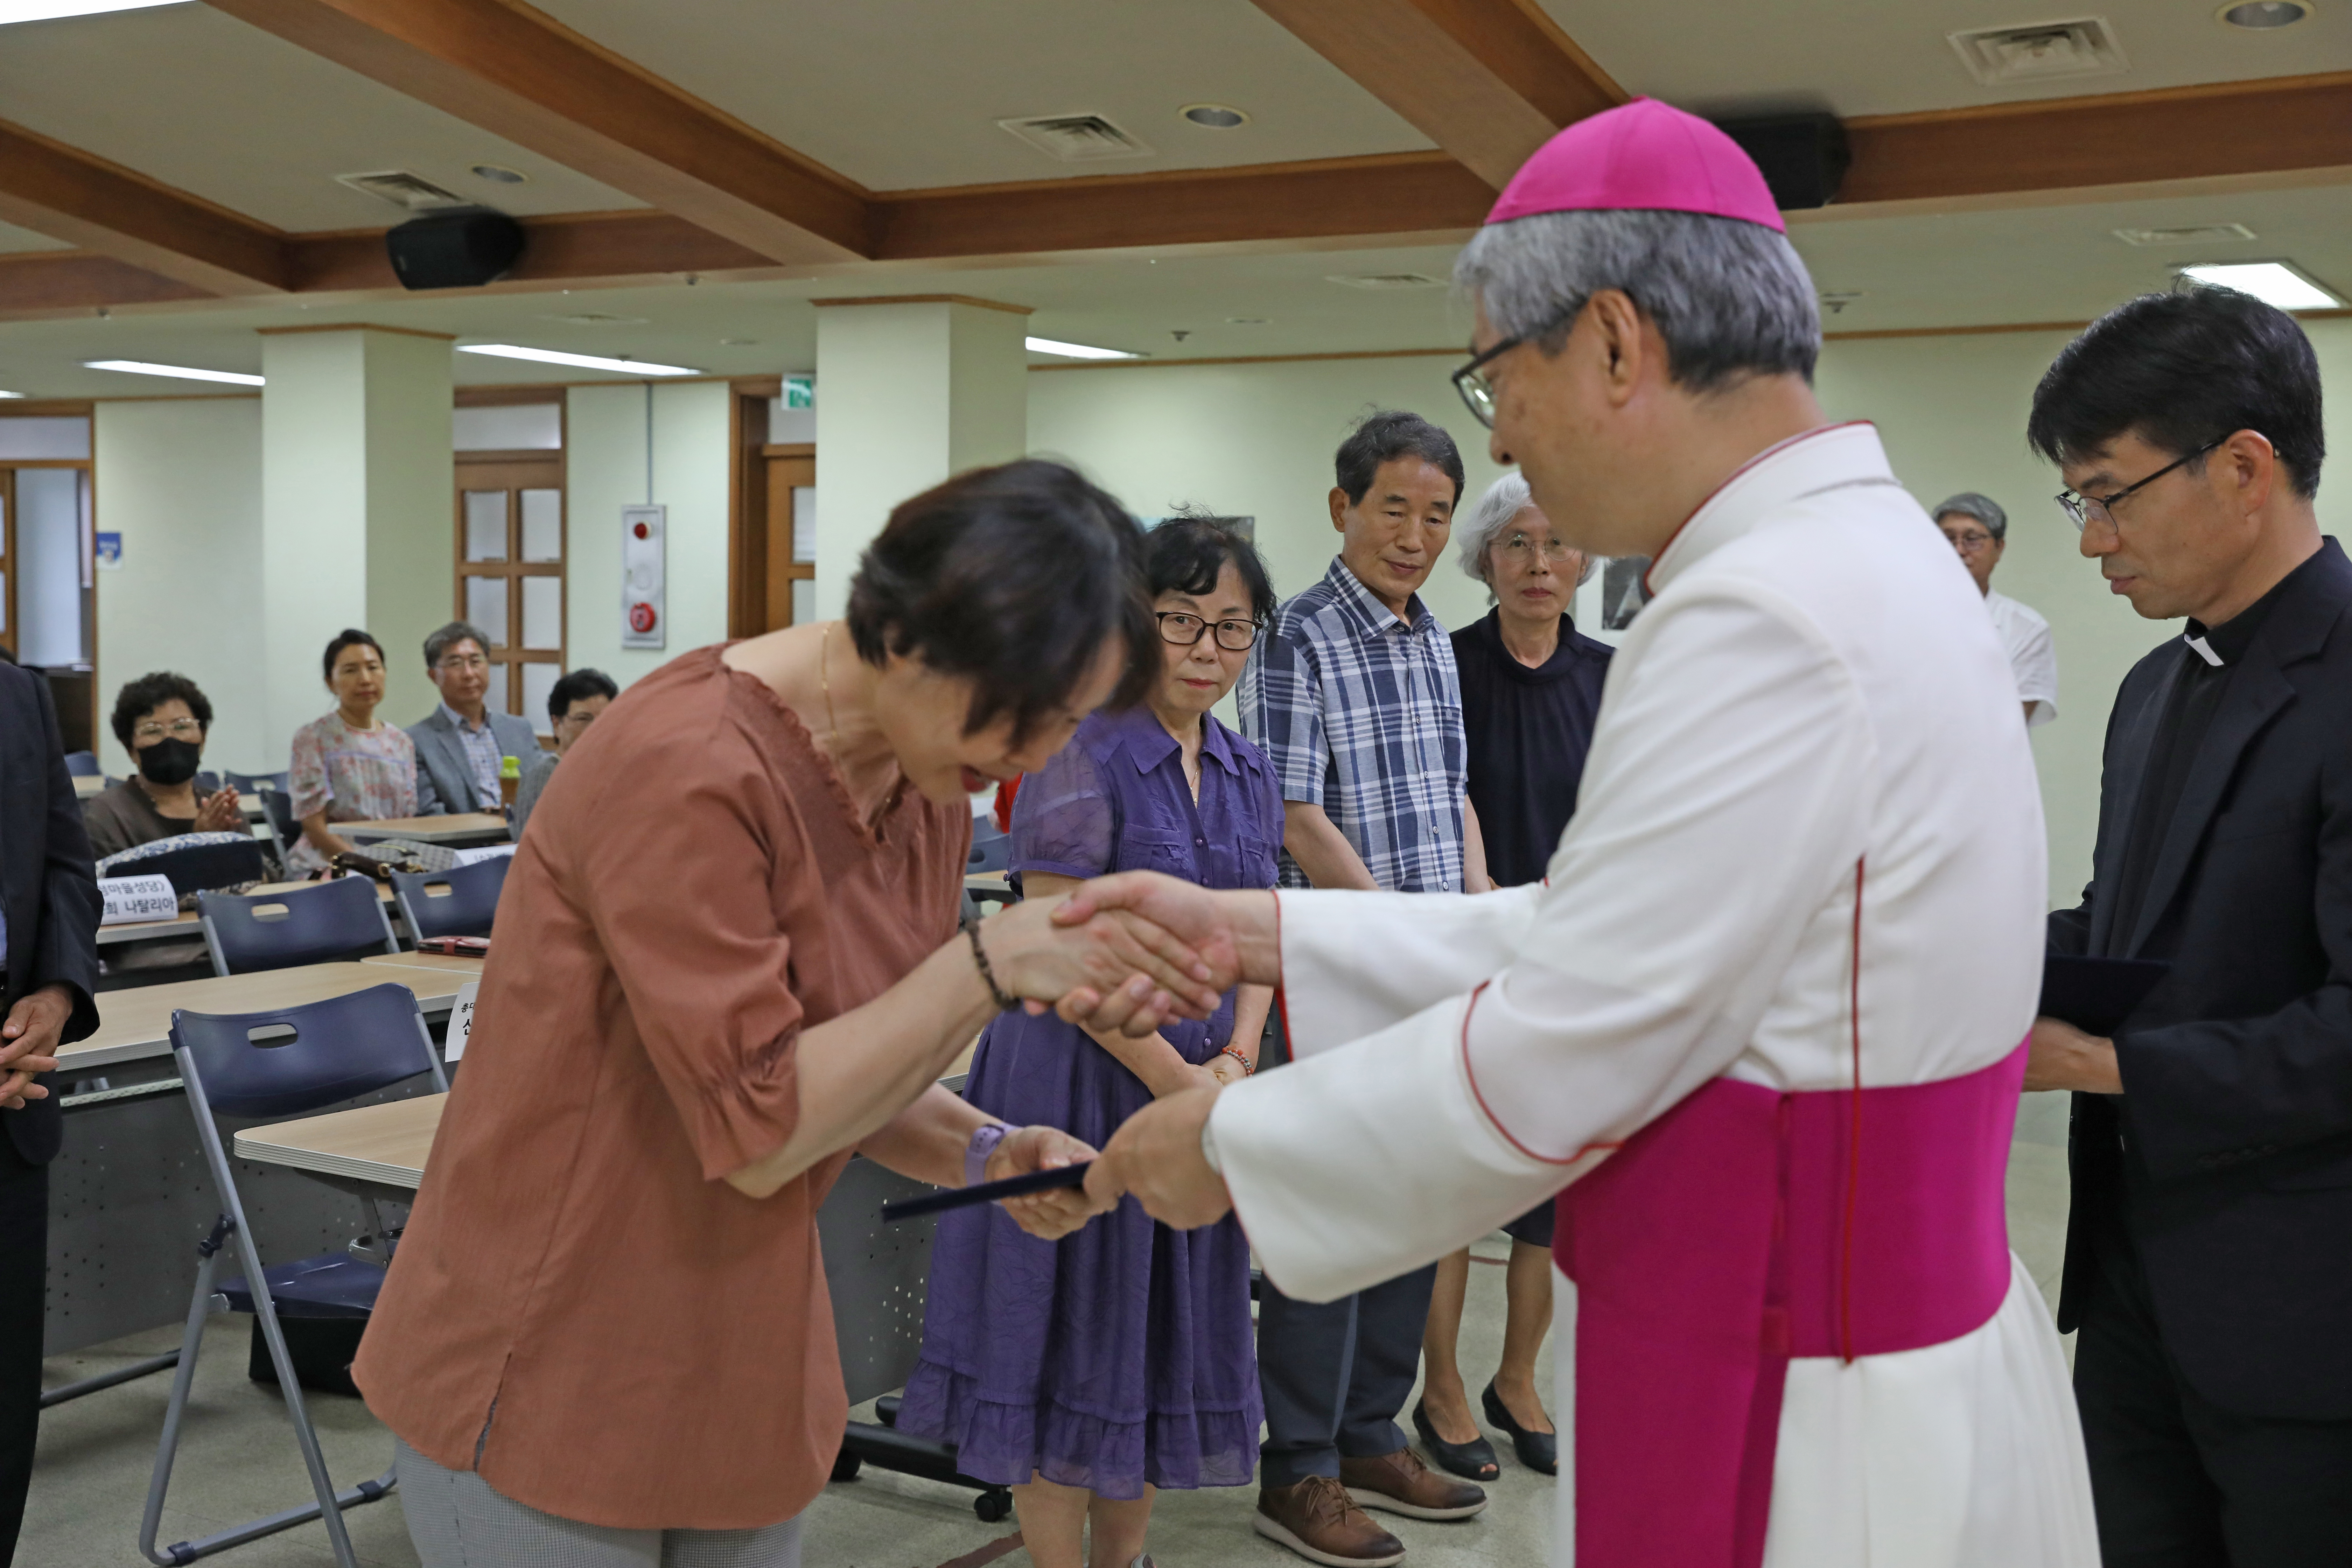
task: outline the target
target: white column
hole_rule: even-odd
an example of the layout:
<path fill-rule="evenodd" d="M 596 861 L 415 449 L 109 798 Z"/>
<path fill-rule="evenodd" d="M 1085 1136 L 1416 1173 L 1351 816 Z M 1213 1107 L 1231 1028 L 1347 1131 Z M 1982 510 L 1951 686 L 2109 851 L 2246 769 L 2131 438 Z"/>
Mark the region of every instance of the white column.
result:
<path fill-rule="evenodd" d="M 953 296 L 916 296 L 903 299 L 818 300 L 816 423 L 817 475 L 816 611 L 821 618 L 840 616 L 858 558 L 898 503 L 960 471 L 1016 458 L 1026 447 L 1026 308 Z"/>
<path fill-rule="evenodd" d="M 320 662 L 328 641 L 347 626 L 369 630 L 385 647 L 388 693 L 379 716 L 400 725 L 428 712 L 435 695 L 422 666 L 421 640 L 450 617 L 454 589 L 454 499 L 451 351 L 446 336 L 356 325 L 266 331 L 263 358 L 261 616 L 266 696 L 264 752 L 282 767 L 292 731 L 331 707 Z"/>

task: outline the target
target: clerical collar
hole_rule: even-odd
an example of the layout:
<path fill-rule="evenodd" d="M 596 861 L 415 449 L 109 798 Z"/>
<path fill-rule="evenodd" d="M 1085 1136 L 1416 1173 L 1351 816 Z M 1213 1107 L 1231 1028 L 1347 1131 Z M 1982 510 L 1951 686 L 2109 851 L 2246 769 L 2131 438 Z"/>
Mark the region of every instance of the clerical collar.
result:
<path fill-rule="evenodd" d="M 2182 641 L 2209 666 L 2217 668 L 2240 663 L 2288 588 L 2326 552 L 2317 552 L 2288 574 L 2253 604 L 2221 626 L 2209 627 L 2193 617 L 2188 620 Z"/>

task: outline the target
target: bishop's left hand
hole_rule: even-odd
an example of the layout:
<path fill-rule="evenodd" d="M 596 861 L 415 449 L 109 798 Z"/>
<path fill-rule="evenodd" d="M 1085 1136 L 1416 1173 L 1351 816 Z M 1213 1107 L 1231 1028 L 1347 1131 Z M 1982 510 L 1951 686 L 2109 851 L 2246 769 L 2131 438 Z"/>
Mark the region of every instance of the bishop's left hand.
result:
<path fill-rule="evenodd" d="M 1231 1210 L 1233 1201 L 1223 1179 L 1208 1163 L 1201 1146 L 1202 1133 L 1220 1091 L 1202 1087 L 1157 1100 L 1124 1121 L 1088 1171 L 1085 1191 L 1098 1213 L 1111 1208 L 1123 1194 L 1134 1194 L 1150 1217 L 1177 1229 L 1192 1229 L 1215 1222 Z"/>
<path fill-rule="evenodd" d="M 2125 1093 L 2113 1040 L 2091 1036 L 2057 1017 L 2038 1016 L 2032 1026 L 2023 1088 L 2025 1091 L 2066 1090 L 2113 1095 Z"/>

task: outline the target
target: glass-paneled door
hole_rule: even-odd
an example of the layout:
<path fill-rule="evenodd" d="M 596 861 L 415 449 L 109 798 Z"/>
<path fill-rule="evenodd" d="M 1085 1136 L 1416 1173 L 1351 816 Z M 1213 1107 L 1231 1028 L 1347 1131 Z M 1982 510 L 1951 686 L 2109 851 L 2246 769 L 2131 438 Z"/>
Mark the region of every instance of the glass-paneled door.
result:
<path fill-rule="evenodd" d="M 566 535 L 562 458 L 500 453 L 479 459 L 460 452 L 457 458 L 456 616 L 479 627 L 489 640 L 490 688 L 486 702 L 494 710 L 529 716 L 539 733 L 551 733 L 547 697 L 564 668 L 566 641 L 564 574 Z"/>

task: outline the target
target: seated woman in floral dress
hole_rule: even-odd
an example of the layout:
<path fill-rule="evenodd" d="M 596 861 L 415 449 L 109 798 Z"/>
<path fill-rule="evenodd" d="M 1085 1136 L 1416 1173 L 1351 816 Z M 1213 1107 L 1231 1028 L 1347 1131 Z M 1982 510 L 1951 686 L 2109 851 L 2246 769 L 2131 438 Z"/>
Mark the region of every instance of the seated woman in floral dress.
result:
<path fill-rule="evenodd" d="M 934 1245 L 923 1349 L 897 1422 L 899 1430 L 955 1444 L 965 1474 L 1013 1488 L 1025 1546 L 1039 1568 L 1127 1568 L 1141 1552 L 1155 1489 L 1246 1485 L 1254 1475 L 1261 1413 L 1250 1310 L 1248 1244 L 1233 1216 L 1193 1232 L 1171 1231 L 1129 1201 L 1060 1242 L 1031 1238 L 994 1208 L 961 1209 L 942 1217 Z M 1013 866 L 1034 898 L 1107 872 L 1150 868 L 1217 889 L 1272 887 L 1284 820 L 1274 771 L 1258 749 L 1208 712 L 1233 687 L 1276 597 L 1253 546 L 1211 520 L 1176 518 L 1148 536 L 1147 569 L 1165 661 L 1143 705 L 1091 715 L 1044 771 L 1024 781 L 1013 815 Z M 1128 1116 L 1158 1096 L 1251 1072 L 1272 992 L 1243 984 L 1207 1022 L 1179 1022 L 1143 1040 L 1093 1035 L 1048 1015 L 1003 1014 L 981 1038 L 965 1093 L 976 1107 L 1010 1123 L 1053 1125 L 1098 1148 Z"/>

